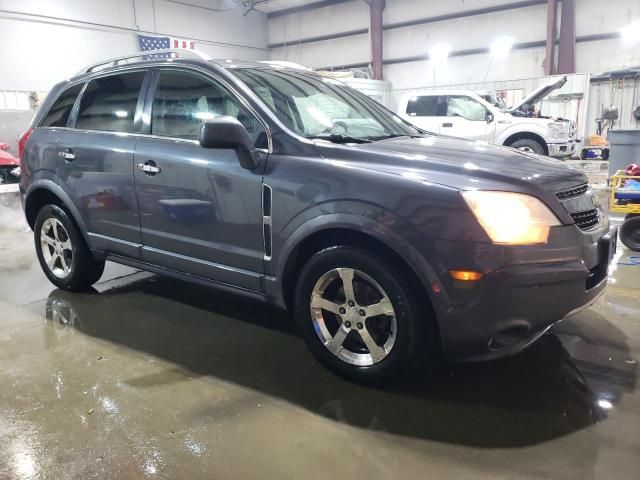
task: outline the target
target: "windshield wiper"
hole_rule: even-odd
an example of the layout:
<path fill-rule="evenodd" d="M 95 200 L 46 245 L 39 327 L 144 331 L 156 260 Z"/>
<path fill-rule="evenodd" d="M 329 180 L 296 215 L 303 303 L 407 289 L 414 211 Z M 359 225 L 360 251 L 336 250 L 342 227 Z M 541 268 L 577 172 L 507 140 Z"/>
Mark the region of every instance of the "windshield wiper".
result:
<path fill-rule="evenodd" d="M 307 137 L 307 138 L 314 139 L 326 140 L 331 142 L 340 144 L 351 143 L 371 143 L 371 140 L 366 138 L 356 137 L 351 136 L 342 134 L 330 134 L 328 135 L 319 135 Z"/>
<path fill-rule="evenodd" d="M 397 133 L 392 133 L 394 134 L 380 135 L 382 136 L 369 137 L 370 140 L 375 141 L 384 140 L 388 139 L 404 137 L 415 138 L 422 138 L 422 135 L 401 134 Z"/>

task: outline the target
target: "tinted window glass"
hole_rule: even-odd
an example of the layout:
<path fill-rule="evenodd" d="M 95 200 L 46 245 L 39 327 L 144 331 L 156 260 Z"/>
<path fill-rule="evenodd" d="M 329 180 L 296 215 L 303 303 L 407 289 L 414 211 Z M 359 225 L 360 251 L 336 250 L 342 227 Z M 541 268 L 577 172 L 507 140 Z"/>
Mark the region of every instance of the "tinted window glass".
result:
<path fill-rule="evenodd" d="M 485 121 L 487 109 L 477 101 L 467 96 L 449 96 L 447 104 L 447 117 L 459 116 L 467 120 L 474 121 Z"/>
<path fill-rule="evenodd" d="M 41 126 L 56 127 L 65 127 L 66 125 L 77 97 L 79 94 L 84 84 L 80 83 L 69 88 L 61 94 L 51 107 L 41 123 Z"/>
<path fill-rule="evenodd" d="M 80 129 L 125 132 L 133 132 L 134 120 L 139 93 L 146 72 L 141 71 L 98 78 L 90 81 L 82 97 L 76 124 L 76 128 Z"/>
<path fill-rule="evenodd" d="M 406 113 L 411 116 L 438 116 L 438 106 L 440 97 L 436 96 L 417 96 L 410 99 L 407 105 L 407 109 Z"/>
<path fill-rule="evenodd" d="M 190 139 L 198 139 L 201 124 L 207 120 L 222 116 L 231 116 L 239 120 L 245 127 L 256 143 L 258 148 L 266 148 L 267 140 L 263 128 L 254 116 L 243 107 L 241 103 L 224 88 L 214 82 L 197 75 L 183 72 L 167 71 L 160 74 L 153 105 L 151 131 L 153 135 Z"/>

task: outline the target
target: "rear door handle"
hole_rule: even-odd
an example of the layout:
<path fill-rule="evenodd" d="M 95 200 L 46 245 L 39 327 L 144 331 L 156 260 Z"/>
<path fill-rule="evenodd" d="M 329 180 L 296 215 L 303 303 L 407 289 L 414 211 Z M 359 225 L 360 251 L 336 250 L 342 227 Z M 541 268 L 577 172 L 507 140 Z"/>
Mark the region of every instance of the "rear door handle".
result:
<path fill-rule="evenodd" d="M 453 123 L 444 123 L 443 122 L 442 127 L 446 128 L 450 128 L 453 127 Z"/>
<path fill-rule="evenodd" d="M 161 171 L 160 167 L 157 167 L 154 161 L 150 160 L 146 161 L 148 162 L 137 164 L 137 168 L 142 171 L 146 174 L 152 176 L 157 174 L 161 172 Z"/>
<path fill-rule="evenodd" d="M 58 153 L 59 157 L 63 159 L 68 161 L 72 161 L 76 159 L 76 157 L 71 148 L 66 148 Z"/>

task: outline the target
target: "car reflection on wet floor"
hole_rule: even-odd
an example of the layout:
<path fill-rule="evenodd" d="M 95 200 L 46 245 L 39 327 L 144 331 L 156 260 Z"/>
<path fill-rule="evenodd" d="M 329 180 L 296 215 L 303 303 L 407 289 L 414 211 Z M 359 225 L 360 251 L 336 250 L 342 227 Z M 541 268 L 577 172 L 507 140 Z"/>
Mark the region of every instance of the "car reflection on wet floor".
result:
<path fill-rule="evenodd" d="M 433 362 L 411 376 L 383 389 L 373 389 L 347 383 L 328 374 L 305 353 L 303 344 L 286 314 L 263 305 L 214 293 L 207 289 L 160 277 L 148 278 L 99 293 L 73 294 L 58 290 L 52 291 L 46 303 L 46 317 L 52 324 L 45 330 L 47 343 L 54 343 L 68 333 L 59 329 L 60 325 L 169 361 L 196 376 L 210 376 L 232 382 L 283 399 L 330 418 L 355 426 L 408 436 L 480 447 L 510 447 L 530 445 L 564 435 L 602 420 L 624 394 L 635 389 L 636 363 L 627 348 L 624 335 L 602 316 L 590 310 L 573 319 L 567 319 L 521 355 L 488 363 L 448 364 L 442 361 Z M 140 385 L 153 379 L 136 379 L 132 384 Z"/>

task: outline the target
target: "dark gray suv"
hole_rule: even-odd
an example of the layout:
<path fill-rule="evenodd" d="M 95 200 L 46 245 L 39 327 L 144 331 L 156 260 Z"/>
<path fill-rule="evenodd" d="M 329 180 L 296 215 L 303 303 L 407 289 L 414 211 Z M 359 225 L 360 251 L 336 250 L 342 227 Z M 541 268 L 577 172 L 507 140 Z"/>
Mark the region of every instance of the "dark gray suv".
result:
<path fill-rule="evenodd" d="M 165 53 L 146 57 L 135 55 L 95 65 L 54 87 L 20 141 L 22 202 L 28 222 L 33 229 L 38 258 L 47 277 L 59 288 L 78 291 L 98 281 L 108 260 L 204 284 L 275 304 L 292 312 L 312 353 L 328 368 L 358 381 L 387 380 L 435 350 L 452 359 L 488 359 L 519 352 L 546 332 L 553 323 L 589 304 L 606 286 L 608 266 L 616 245 L 616 233 L 599 207 L 584 175 L 548 158 L 483 143 L 442 137 L 417 129 L 366 96 L 334 80 L 306 71 L 267 64 L 212 60 Z"/>

